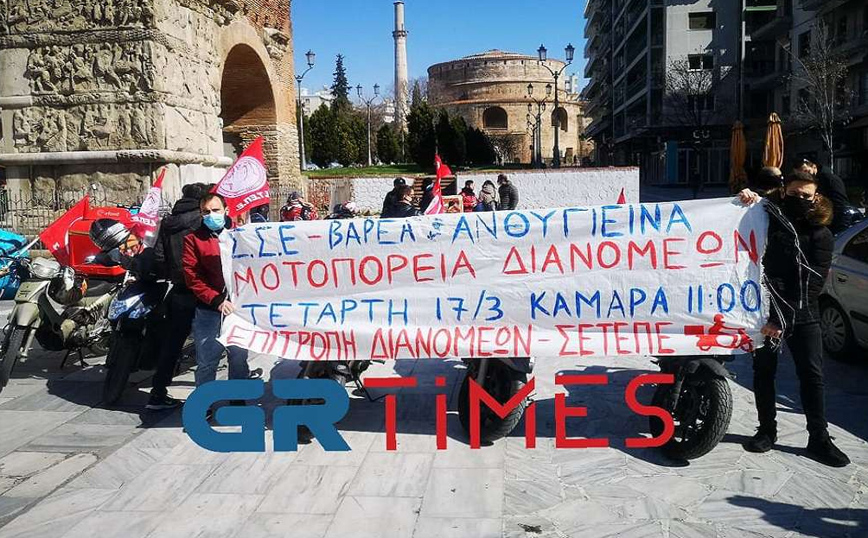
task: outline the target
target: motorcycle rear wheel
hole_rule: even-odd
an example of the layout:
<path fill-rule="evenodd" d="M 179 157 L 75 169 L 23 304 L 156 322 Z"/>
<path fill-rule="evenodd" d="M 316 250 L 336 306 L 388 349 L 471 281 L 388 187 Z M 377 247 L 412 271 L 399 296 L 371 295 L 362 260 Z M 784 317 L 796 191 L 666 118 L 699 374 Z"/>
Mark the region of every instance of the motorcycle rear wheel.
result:
<path fill-rule="evenodd" d="M 493 361 L 489 364 L 483 384 L 483 389 L 503 405 L 524 387 L 527 381 L 526 374 L 513 373 L 510 369 Z M 480 405 L 480 438 L 482 443 L 490 443 L 496 440 L 507 436 L 513 431 L 520 421 L 528 404 L 528 399 L 524 399 L 503 418 L 494 413 L 484 405 Z M 460 388 L 458 405 L 459 419 L 464 431 L 470 434 L 470 378 L 474 370 L 470 369 L 464 379 Z"/>
<path fill-rule="evenodd" d="M 107 372 L 103 388 L 103 403 L 107 405 L 113 405 L 120 399 L 124 392 L 135 364 L 140 345 L 135 338 L 121 334 L 115 334 L 112 340 L 108 355 L 106 360 Z"/>
<path fill-rule="evenodd" d="M 13 369 L 22 351 L 23 346 L 27 340 L 28 327 L 15 326 L 12 329 L 4 345 L 3 350 L 2 358 L 0 358 L 0 391 L 6 386 L 10 378 Z"/>
<path fill-rule="evenodd" d="M 727 380 L 719 377 L 709 376 L 694 383 L 685 380 L 678 402 L 678 406 L 673 412 L 669 404 L 672 390 L 672 385 L 658 385 L 652 400 L 653 406 L 669 410 L 672 414 L 677 433 L 662 447 L 663 454 L 675 460 L 687 460 L 696 459 L 705 455 L 715 448 L 725 435 L 731 420 L 733 405 L 732 393 Z M 663 433 L 663 423 L 658 417 L 650 417 L 650 431 L 655 438 Z M 685 415 L 692 415 L 692 419 Z"/>

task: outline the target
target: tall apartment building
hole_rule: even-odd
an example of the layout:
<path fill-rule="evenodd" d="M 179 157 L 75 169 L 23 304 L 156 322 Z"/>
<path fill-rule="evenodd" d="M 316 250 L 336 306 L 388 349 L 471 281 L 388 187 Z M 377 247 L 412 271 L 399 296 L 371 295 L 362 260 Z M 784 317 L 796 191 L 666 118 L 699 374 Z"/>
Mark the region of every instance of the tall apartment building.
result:
<path fill-rule="evenodd" d="M 836 168 L 846 176 L 865 168 L 868 119 L 868 68 L 865 61 L 868 54 L 868 0 L 697 0 L 588 0 L 586 7 L 586 77 L 590 80 L 584 91 L 588 115 L 594 119 L 587 132 L 595 141 L 597 164 L 640 165 L 645 183 L 687 183 L 698 175 L 707 183 L 725 183 L 729 173 L 729 143 L 733 121 L 744 120 L 751 149 L 749 160 L 755 163 L 761 156 L 761 141 L 766 119 L 773 110 L 782 116 L 787 136 L 787 155 L 822 153 L 818 138 L 788 129 L 788 121 L 802 90 L 791 73 L 795 63 L 791 55 L 806 55 L 811 43 L 811 30 L 819 16 L 826 22 L 851 67 L 846 87 L 853 96 L 852 119 L 842 127 L 840 152 L 836 150 Z M 667 72 L 685 68 L 708 73 L 712 92 L 680 102 L 667 96 Z M 685 120 L 685 104 L 702 111 Z M 700 126 L 690 120 L 697 116 L 703 118 Z"/>

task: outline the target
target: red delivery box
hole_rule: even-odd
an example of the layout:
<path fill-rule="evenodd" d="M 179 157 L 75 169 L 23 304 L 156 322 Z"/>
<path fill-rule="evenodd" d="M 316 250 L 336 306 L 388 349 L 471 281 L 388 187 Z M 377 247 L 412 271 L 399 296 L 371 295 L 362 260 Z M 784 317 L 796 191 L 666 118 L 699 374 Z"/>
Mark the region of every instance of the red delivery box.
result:
<path fill-rule="evenodd" d="M 109 267 L 87 263 L 86 259 L 99 253 L 100 249 L 91 241 L 89 234 L 91 224 L 95 221 L 101 219 L 113 219 L 131 225 L 131 215 L 128 209 L 113 207 L 93 207 L 85 214 L 85 218 L 74 223 L 69 230 L 69 257 L 71 267 L 77 272 L 94 277 L 103 278 L 122 277 L 126 272 L 121 266 Z"/>

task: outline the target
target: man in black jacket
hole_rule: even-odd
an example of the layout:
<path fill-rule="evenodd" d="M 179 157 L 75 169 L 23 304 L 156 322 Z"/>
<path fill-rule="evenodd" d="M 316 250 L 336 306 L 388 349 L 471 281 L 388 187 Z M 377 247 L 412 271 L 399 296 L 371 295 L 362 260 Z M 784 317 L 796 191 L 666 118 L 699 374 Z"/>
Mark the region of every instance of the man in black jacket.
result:
<path fill-rule="evenodd" d="M 396 203 L 388 214 L 384 214 L 382 218 L 404 218 L 422 215 L 420 210 L 415 207 L 412 203 L 413 199 L 413 190 L 410 186 L 405 186 L 399 190 L 398 195 L 399 197 Z"/>
<path fill-rule="evenodd" d="M 497 181 L 499 186 L 500 210 L 514 210 L 517 208 L 519 200 L 519 195 L 516 186 L 509 181 L 508 177 L 504 174 L 500 174 Z"/>
<path fill-rule="evenodd" d="M 400 199 L 399 190 L 407 186 L 406 180 L 402 177 L 397 177 L 393 183 L 393 190 L 387 193 L 384 199 L 381 216 L 384 216 L 391 213 Z"/>
<path fill-rule="evenodd" d="M 184 238 L 190 233 L 201 227 L 202 219 L 199 202 L 209 189 L 208 185 L 198 183 L 185 186 L 182 190 L 182 198 L 178 200 L 174 206 L 171 214 L 162 220 L 155 252 L 158 262 L 164 266 L 172 283 L 172 287 L 165 301 L 168 328 L 161 350 L 152 384 L 150 399 L 146 407 L 150 410 L 170 409 L 179 406 L 181 402 L 168 396 L 167 388 L 171 382 L 185 342 L 190 333 L 192 320 L 195 313 L 196 299 L 186 285 L 181 261 L 182 257 Z"/>
<path fill-rule="evenodd" d="M 849 199 L 846 192 L 846 187 L 842 179 L 826 167 L 821 167 L 807 159 L 798 159 L 793 168 L 794 172 L 808 172 L 816 178 L 818 185 L 818 192 L 833 203 L 833 217 L 829 228 L 834 235 L 847 228 L 845 212 L 850 205 Z"/>
<path fill-rule="evenodd" d="M 835 467 L 844 467 L 851 461 L 834 445 L 829 435 L 826 421 L 822 362 L 823 352 L 818 299 L 831 265 L 834 238 L 826 226 L 831 221 L 832 209 L 828 200 L 819 194 L 816 178 L 807 172 L 797 172 L 786 178 L 784 187 L 768 196 L 770 217 L 767 247 L 763 260 L 764 275 L 771 291 L 772 303 L 769 320 L 761 332 L 768 338 L 765 345 L 754 353 L 754 388 L 759 424 L 757 433 L 745 443 L 745 449 L 752 452 L 766 452 L 772 449 L 777 439 L 775 382 L 779 351 L 771 344 L 775 341 L 785 341 L 794 361 L 800 385 L 800 394 L 809 433 L 808 454 L 821 463 Z M 744 202 L 758 202 L 757 194 L 747 190 L 739 194 Z"/>

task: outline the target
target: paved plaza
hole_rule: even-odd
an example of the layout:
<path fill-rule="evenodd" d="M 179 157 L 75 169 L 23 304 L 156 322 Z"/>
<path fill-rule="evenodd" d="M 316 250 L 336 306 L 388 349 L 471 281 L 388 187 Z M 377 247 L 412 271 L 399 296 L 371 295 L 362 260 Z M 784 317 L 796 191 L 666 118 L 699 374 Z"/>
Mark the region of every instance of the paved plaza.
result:
<path fill-rule="evenodd" d="M 103 409 L 99 404 L 103 371 L 97 358 L 90 367 L 59 370 L 60 355 L 44 354 L 20 368 L 0 399 L 0 538 L 157 537 L 418 537 L 672 537 L 867 537 L 868 525 L 868 366 L 826 362 L 831 433 L 855 463 L 844 469 L 830 469 L 802 456 L 806 439 L 793 368 L 784 360 L 779 400 L 781 432 L 779 449 L 767 455 L 746 454 L 740 445 L 754 430 L 750 366 L 744 358 L 733 363 L 735 408 L 729 435 L 710 455 L 686 465 L 666 460 L 657 451 L 625 449 L 624 439 L 647 432 L 647 421 L 630 413 L 622 396 L 629 379 L 655 368 L 649 359 L 616 359 L 587 362 L 541 359 L 536 363 L 538 448 L 525 450 L 521 424 L 512 437 L 477 450 L 470 450 L 453 408 L 464 370 L 460 361 L 402 361 L 373 366 L 368 375 L 418 376 L 419 388 L 401 391 L 398 400 L 399 451 L 386 452 L 383 401 L 372 403 L 354 393 L 350 412 L 339 427 L 353 450 L 347 453 L 325 453 L 316 442 L 302 446 L 297 453 L 231 454 L 210 453 L 196 446 L 180 428 L 180 412 L 142 413 L 150 380 L 140 373 L 119 408 Z M 580 450 L 554 449 L 554 373 L 608 373 L 609 387 L 568 387 L 568 405 L 589 405 L 589 419 L 568 419 L 568 436 L 610 437 L 612 448 Z M 434 377 L 446 375 L 451 393 L 448 451 L 435 450 Z M 294 377 L 298 366 L 258 357 L 253 362 L 275 378 Z M 188 369 L 171 392 L 183 398 L 192 391 L 192 373 Z M 267 399 L 262 405 L 272 409 L 277 402 Z"/>

